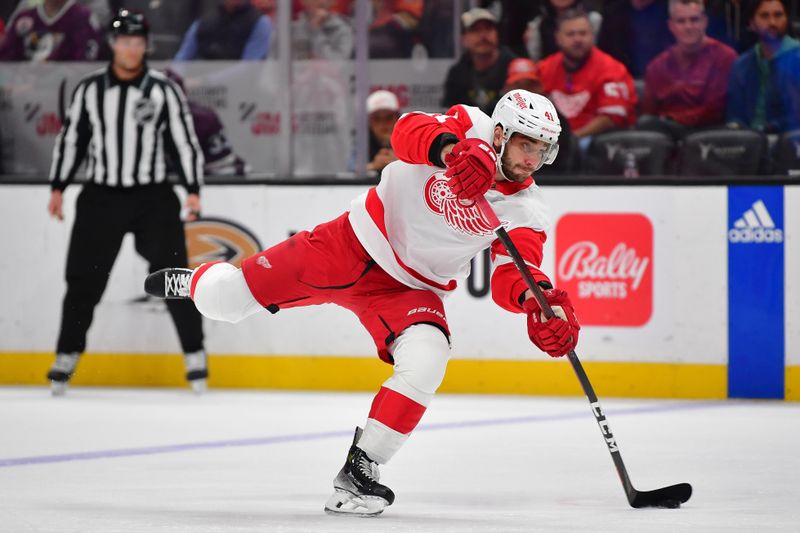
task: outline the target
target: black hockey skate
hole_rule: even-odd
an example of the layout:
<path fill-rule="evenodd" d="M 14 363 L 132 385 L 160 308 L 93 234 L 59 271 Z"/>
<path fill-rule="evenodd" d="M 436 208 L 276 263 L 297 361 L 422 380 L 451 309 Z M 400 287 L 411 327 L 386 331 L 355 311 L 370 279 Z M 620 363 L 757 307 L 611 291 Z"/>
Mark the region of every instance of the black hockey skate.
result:
<path fill-rule="evenodd" d="M 334 493 L 325 504 L 325 511 L 330 514 L 363 516 L 365 517 L 376 516 L 383 512 L 384 508 L 392 504 L 395 498 L 393 491 L 384 485 L 379 483 L 379 475 L 378 464 L 356 445 L 362 434 L 362 429 L 357 427 L 352 445 L 349 451 L 344 465 L 334 480 Z"/>
<path fill-rule="evenodd" d="M 53 396 L 61 396 L 65 394 L 68 382 L 75 371 L 79 355 L 76 351 L 72 353 L 57 353 L 55 361 L 48 372 L 47 377 L 51 384 L 51 392 Z"/>
<path fill-rule="evenodd" d="M 157 271 L 147 276 L 144 283 L 144 288 L 147 294 L 157 297 L 167 299 L 190 298 L 190 286 L 189 286 L 192 270 L 187 268 L 166 268 Z"/>

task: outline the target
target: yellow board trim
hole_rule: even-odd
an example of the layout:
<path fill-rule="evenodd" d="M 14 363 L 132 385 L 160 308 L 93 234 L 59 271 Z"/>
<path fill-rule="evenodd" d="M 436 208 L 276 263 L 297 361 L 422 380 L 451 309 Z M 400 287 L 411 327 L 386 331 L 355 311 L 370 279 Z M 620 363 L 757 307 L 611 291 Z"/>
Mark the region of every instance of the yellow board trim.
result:
<path fill-rule="evenodd" d="M 785 399 L 792 401 L 800 401 L 800 366 L 787 366 L 785 370 Z"/>
<path fill-rule="evenodd" d="M 370 357 L 215 355 L 209 358 L 209 387 L 216 388 L 278 389 L 350 391 L 375 391 L 391 373 L 391 366 Z M 584 366 L 598 395 L 602 397 L 673 398 L 694 399 L 723 399 L 727 397 L 727 367 L 723 365 L 648 363 L 584 362 Z M 450 361 L 440 392 L 495 394 L 550 395 L 579 396 L 583 394 L 570 365 L 565 359 L 536 361 L 480 360 L 455 360 Z M 72 385 L 154 387 L 186 387 L 182 357 L 176 354 L 126 354 L 88 353 L 82 357 L 75 375 L 71 381 Z M 46 385 L 45 375 L 54 358 L 51 353 L 32 352 L 28 353 L 0 353 L 0 385 Z M 787 372 L 787 399 L 800 400 L 800 367 L 788 367 Z"/>

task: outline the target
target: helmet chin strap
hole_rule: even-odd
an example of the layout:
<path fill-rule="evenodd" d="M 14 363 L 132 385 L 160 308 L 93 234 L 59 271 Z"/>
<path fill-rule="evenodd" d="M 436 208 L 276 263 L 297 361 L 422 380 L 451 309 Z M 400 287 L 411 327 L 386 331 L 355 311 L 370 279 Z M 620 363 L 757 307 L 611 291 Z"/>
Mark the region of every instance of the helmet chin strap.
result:
<path fill-rule="evenodd" d="M 513 182 L 514 181 L 507 177 L 503 169 L 502 158 L 505 150 L 506 144 L 506 139 L 504 139 L 501 145 L 500 151 L 498 155 L 497 162 L 497 167 L 501 177 L 505 180 L 509 182 Z"/>

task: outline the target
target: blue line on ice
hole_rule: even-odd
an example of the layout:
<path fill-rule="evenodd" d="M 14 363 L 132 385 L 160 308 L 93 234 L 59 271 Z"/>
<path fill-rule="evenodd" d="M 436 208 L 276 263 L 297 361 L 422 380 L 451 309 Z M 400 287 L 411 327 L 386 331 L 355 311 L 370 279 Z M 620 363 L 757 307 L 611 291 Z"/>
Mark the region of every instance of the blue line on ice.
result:
<path fill-rule="evenodd" d="M 303 442 L 337 438 L 349 438 L 352 434 L 352 430 L 348 430 L 281 435 L 240 439 L 213 441 L 91 451 L 60 454 L 0 459 L 0 468 L 35 464 L 56 463 L 171 453 L 184 452 L 193 450 L 251 446 L 263 446 L 293 442 Z M 583 410 L 580 412 L 491 419 L 483 419 L 430 424 L 420 424 L 415 431 L 429 431 L 458 429 L 502 425 L 512 425 L 563 421 L 590 417 L 589 413 Z M 691 402 L 615 410 L 610 416 L 615 417 L 620 416 L 685 410 L 724 406 L 727 402 L 719 401 L 711 402 Z"/>

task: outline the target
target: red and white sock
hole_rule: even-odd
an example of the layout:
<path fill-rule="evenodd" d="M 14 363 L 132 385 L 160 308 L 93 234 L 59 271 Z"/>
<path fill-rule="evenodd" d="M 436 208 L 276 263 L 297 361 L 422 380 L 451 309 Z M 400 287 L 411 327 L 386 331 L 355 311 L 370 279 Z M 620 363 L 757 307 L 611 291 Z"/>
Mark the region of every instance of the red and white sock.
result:
<path fill-rule="evenodd" d="M 406 441 L 419 422 L 444 376 L 450 352 L 448 341 L 441 331 L 431 325 L 419 324 L 407 328 L 398 338 L 390 349 L 395 362 L 395 373 L 385 382 L 374 399 L 362 436 L 357 444 L 375 461 L 382 464 L 388 462 Z"/>

